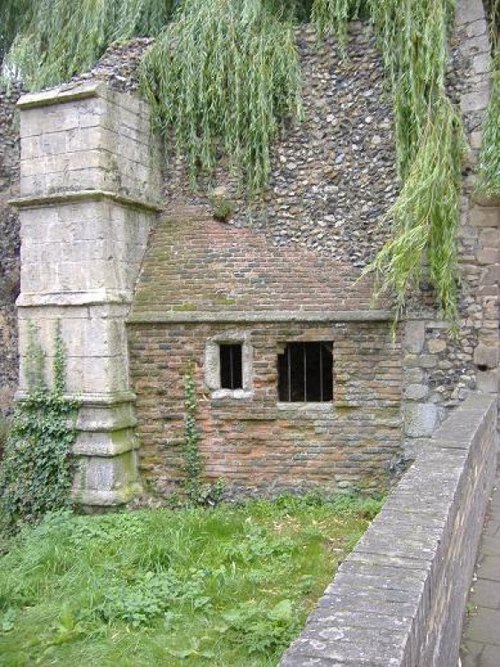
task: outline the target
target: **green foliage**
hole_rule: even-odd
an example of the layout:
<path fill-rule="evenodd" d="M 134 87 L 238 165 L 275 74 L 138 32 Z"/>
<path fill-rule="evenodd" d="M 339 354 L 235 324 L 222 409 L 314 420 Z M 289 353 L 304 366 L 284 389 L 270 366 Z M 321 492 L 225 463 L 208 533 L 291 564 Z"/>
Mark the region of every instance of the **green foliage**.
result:
<path fill-rule="evenodd" d="M 14 2 L 7 0 L 0 16 L 5 17 L 0 42 L 5 50 L 16 35 L 16 19 L 21 18 L 9 60 L 21 70 L 28 84 L 37 87 L 55 83 L 91 65 L 111 41 L 138 34 L 159 35 L 156 44 L 146 53 L 141 72 L 142 89 L 152 106 L 155 122 L 167 142 L 184 155 L 193 186 L 200 176 L 212 176 L 220 156 L 226 155 L 231 169 L 251 196 L 266 185 L 270 172 L 270 147 L 287 120 L 301 117 L 300 68 L 293 30 L 294 21 L 312 20 L 320 36 L 333 32 L 345 51 L 349 20 L 364 12 L 370 16 L 389 78 L 393 101 L 398 171 L 402 182 L 401 197 L 391 211 L 395 233 L 371 267 L 379 274 L 381 287 L 395 289 L 399 314 L 404 306 L 406 292 L 427 272 L 444 314 L 451 318 L 456 314 L 455 239 L 459 194 L 457 175 L 460 169 L 462 140 L 456 113 L 447 100 L 444 83 L 447 59 L 447 40 L 457 0 L 183 0 L 171 21 L 175 0 L 111 0 L 79 0 L 74 3 L 52 0 Z M 489 195 L 499 192 L 499 83 L 497 56 L 492 99 L 484 134 L 479 189 Z M 499 12 L 499 0 L 488 2 L 493 26 Z M 429 196 L 429 192 L 444 197 L 448 210 Z M 443 131 L 442 154 L 438 156 L 435 145 Z"/>
<path fill-rule="evenodd" d="M 389 214 L 393 222 L 393 235 L 367 270 L 377 272 L 379 291 L 394 289 L 397 301 L 397 318 L 402 312 L 409 289 L 416 285 L 424 272 L 428 272 L 428 278 L 435 289 L 439 305 L 446 316 L 453 320 L 457 311 L 456 246 L 455 232 L 458 221 L 460 193 L 460 173 L 464 144 L 462 127 L 457 113 L 447 98 L 445 90 L 445 76 L 447 61 L 447 39 L 455 8 L 455 0 L 368 0 L 367 5 L 392 89 L 398 170 L 402 181 L 402 192 Z M 348 17 L 361 8 L 357 0 L 315 0 L 312 15 L 321 32 L 334 32 L 343 46 L 346 40 Z"/>
<path fill-rule="evenodd" d="M 29 23 L 33 14 L 34 0 L 2 0 L 0 7 L 0 66 L 2 63 L 3 59 L 10 48 L 17 35 L 24 30 Z"/>
<path fill-rule="evenodd" d="M 397 153 L 399 172 L 405 182 L 426 132 L 429 120 L 445 96 L 444 79 L 448 57 L 447 52 L 448 28 L 454 14 L 455 0 L 405 0 L 402 4 L 401 0 L 370 0 L 371 15 L 386 69 L 389 75 L 393 94 Z"/>
<path fill-rule="evenodd" d="M 419 283 L 426 268 L 437 293 L 437 299 L 446 315 L 453 320 L 457 313 L 456 245 L 455 232 L 458 223 L 461 186 L 461 157 L 464 149 L 462 128 L 459 116 L 444 96 L 429 120 L 418 151 L 398 198 L 388 214 L 392 219 L 394 227 L 393 237 L 386 244 L 368 269 L 377 271 L 379 291 L 394 288 L 397 299 L 397 318 L 404 308 L 406 294 Z"/>
<path fill-rule="evenodd" d="M 225 222 L 229 220 L 233 214 L 234 208 L 231 200 L 226 197 L 225 194 L 213 191 L 209 198 L 213 217 L 217 220 Z"/>
<path fill-rule="evenodd" d="M 0 652 L 2 664 L 129 665 L 144 667 L 154 664 L 185 665 L 213 664 L 267 667 L 278 662 L 280 652 L 295 637 L 312 607 L 332 577 L 339 560 L 344 558 L 368 525 L 363 511 L 368 500 L 343 496 L 328 502 L 318 495 L 306 497 L 281 497 L 277 502 L 253 501 L 236 506 L 224 505 L 207 512 L 201 509 L 157 510 L 79 517 L 67 511 L 50 514 L 36 527 L 26 527 L 11 541 L 9 553 L 0 558 Z"/>
<path fill-rule="evenodd" d="M 91 67 L 113 41 L 123 41 L 138 35 L 156 35 L 162 29 L 172 13 L 175 0 L 77 0 L 71 3 L 64 0 L 39 0 L 31 3 L 26 0 L 18 8 L 16 0 L 8 0 L 5 11 L 9 22 L 4 41 L 6 48 L 13 42 L 6 62 L 19 71 L 26 85 L 32 89 L 39 89 L 59 83 Z M 23 22 L 18 26 L 15 22 L 17 16 L 23 16 Z M 23 14 L 24 7 L 30 11 Z"/>
<path fill-rule="evenodd" d="M 273 15 L 262 0 L 186 0 L 172 23 L 167 26 L 154 45 L 145 55 L 142 71 L 142 88 L 152 106 L 156 125 L 166 139 L 173 136 L 177 152 L 185 156 L 192 183 L 202 174 L 213 174 L 219 150 L 229 156 L 231 168 L 245 184 L 248 194 L 253 194 L 266 184 L 270 173 L 270 148 L 273 140 L 277 137 L 284 118 L 297 118 L 301 116 L 300 67 L 292 24 Z"/>
<path fill-rule="evenodd" d="M 28 355 L 27 377 L 29 382 L 29 394 L 18 402 L 7 439 L 0 471 L 0 527 L 7 533 L 15 532 L 22 522 L 33 523 L 39 521 L 44 514 L 70 505 L 70 493 L 73 476 L 73 463 L 70 452 L 76 436 L 74 425 L 77 403 L 64 397 L 65 379 L 65 356 L 63 342 L 58 328 L 56 335 L 53 370 L 54 380 L 53 388 L 49 389 L 45 384 L 43 376 L 43 356 L 32 329 Z"/>
<path fill-rule="evenodd" d="M 365 0 L 314 0 L 311 11 L 311 20 L 321 38 L 328 34 L 332 34 L 336 36 L 342 52 L 344 52 L 347 40 L 348 26 L 349 21 L 358 17 L 361 9 L 365 6 Z"/>
<path fill-rule="evenodd" d="M 493 62 L 492 77 L 492 91 L 483 132 L 478 183 L 477 188 L 480 193 L 488 197 L 500 197 L 500 46 L 497 46 L 497 51 Z M 500 2 L 497 6 L 500 8 Z M 497 10 L 500 14 L 500 9 Z"/>

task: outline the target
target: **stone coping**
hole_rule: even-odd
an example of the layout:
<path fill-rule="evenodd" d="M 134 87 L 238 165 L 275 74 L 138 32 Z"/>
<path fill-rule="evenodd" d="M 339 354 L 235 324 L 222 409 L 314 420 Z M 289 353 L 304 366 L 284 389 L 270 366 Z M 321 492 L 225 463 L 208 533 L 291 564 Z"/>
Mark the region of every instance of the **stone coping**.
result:
<path fill-rule="evenodd" d="M 133 294 L 131 290 L 101 289 L 76 292 L 30 293 L 22 292 L 16 300 L 16 305 L 20 310 L 33 308 L 41 306 L 66 307 L 75 306 L 73 307 L 100 305 L 108 305 L 113 306 L 120 305 L 131 306 Z"/>
<path fill-rule="evenodd" d="M 311 615 L 301 636 L 292 644 L 279 663 L 282 667 L 456 667 L 465 601 L 470 584 L 478 541 L 496 466 L 496 406 L 494 396 L 473 394 L 459 407 L 421 449 L 415 462 L 393 492 L 352 553 L 340 566 L 336 576 Z"/>
<path fill-rule="evenodd" d="M 95 201 L 110 200 L 118 204 L 141 209 L 149 211 L 158 212 L 162 211 L 164 207 L 158 202 L 149 201 L 130 196 L 120 193 L 102 190 L 83 190 L 79 191 L 62 191 L 51 194 L 29 196 L 12 199 L 7 203 L 19 209 L 24 209 L 44 207 L 84 201 Z"/>
<path fill-rule="evenodd" d="M 390 311 L 382 310 L 325 311 L 290 310 L 274 311 L 268 310 L 254 311 L 171 311 L 160 313 L 150 313 L 133 315 L 128 318 L 127 322 L 131 324 L 150 323 L 179 323 L 232 322 L 259 323 L 274 322 L 356 322 L 391 321 L 394 317 Z"/>
<path fill-rule="evenodd" d="M 22 110 L 48 106 L 72 101 L 85 99 L 100 96 L 105 98 L 108 94 L 108 87 L 101 82 L 94 82 L 84 83 L 79 82 L 71 84 L 67 83 L 52 89 L 24 94 L 19 99 L 17 103 L 17 107 Z"/>

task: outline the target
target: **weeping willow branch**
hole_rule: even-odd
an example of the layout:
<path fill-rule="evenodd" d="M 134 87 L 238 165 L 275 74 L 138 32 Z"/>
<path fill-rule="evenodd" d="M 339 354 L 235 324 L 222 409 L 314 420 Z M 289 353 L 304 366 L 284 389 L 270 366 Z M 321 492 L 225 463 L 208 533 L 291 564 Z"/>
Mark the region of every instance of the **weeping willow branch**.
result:
<path fill-rule="evenodd" d="M 366 4 L 364 0 L 314 0 L 311 11 L 311 22 L 315 27 L 320 38 L 322 38 L 327 34 L 335 35 L 343 53 L 347 42 L 348 26 L 349 21 L 358 17 L 361 8 Z"/>
<path fill-rule="evenodd" d="M 14 11 L 17 0 L 7 0 L 6 16 L 15 17 L 25 7 L 30 10 L 24 16 L 25 22 L 21 30 L 14 24 L 6 34 L 4 42 L 7 47 L 14 40 L 6 60 L 7 67 L 19 72 L 25 83 L 30 89 L 39 89 L 59 83 L 92 66 L 114 40 L 124 41 L 134 36 L 155 35 L 159 33 L 171 15 L 175 0 L 78 0 L 71 2 L 64 0 L 39 0 L 35 2 L 26 0 Z M 17 36 L 13 39 L 16 26 L 18 30 Z"/>
<path fill-rule="evenodd" d="M 408 291 L 418 285 L 425 267 L 436 290 L 438 300 L 447 316 L 452 319 L 456 316 L 457 308 L 456 251 L 455 234 L 459 216 L 461 184 L 461 156 L 464 150 L 463 133 L 460 119 L 447 98 L 443 98 L 427 123 L 420 146 L 398 199 L 388 213 L 393 222 L 393 237 L 382 249 L 367 270 L 376 272 L 378 293 L 393 288 L 397 298 L 397 318 L 401 314 Z"/>
<path fill-rule="evenodd" d="M 152 106 L 157 126 L 166 138 L 173 134 L 177 151 L 185 156 L 192 182 L 202 173 L 211 174 L 215 168 L 217 152 L 221 150 L 229 156 L 232 170 L 240 177 L 250 195 L 263 187 L 267 182 L 271 167 L 270 148 L 285 117 L 297 118 L 301 116 L 300 65 L 291 23 L 270 13 L 265 3 L 258 0 L 186 0 L 182 8 L 145 56 L 142 69 L 142 88 Z"/>
<path fill-rule="evenodd" d="M 29 23 L 33 14 L 33 8 L 34 0 L 2 0 L 0 7 L 0 66 L 6 54 L 10 48 L 17 35 L 24 30 Z"/>
<path fill-rule="evenodd" d="M 491 96 L 483 132 L 480 160 L 479 175 L 477 187 L 478 192 L 487 197 L 500 197 L 500 50 L 497 50 L 493 65 L 492 78 L 492 87 Z"/>

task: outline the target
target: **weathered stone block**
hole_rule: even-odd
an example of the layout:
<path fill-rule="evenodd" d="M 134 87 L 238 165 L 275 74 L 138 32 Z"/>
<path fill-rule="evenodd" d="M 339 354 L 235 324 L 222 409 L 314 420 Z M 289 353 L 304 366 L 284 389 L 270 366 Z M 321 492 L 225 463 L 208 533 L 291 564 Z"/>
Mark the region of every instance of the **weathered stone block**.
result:
<path fill-rule="evenodd" d="M 427 343 L 427 348 L 430 354 L 436 354 L 441 353 L 445 351 L 447 347 L 447 341 L 443 339 L 430 338 Z"/>
<path fill-rule="evenodd" d="M 473 111 L 480 111 L 486 109 L 488 105 L 490 93 L 489 87 L 487 85 L 479 89 L 474 92 L 465 94 L 461 98 L 460 105 L 462 113 L 465 113 Z M 486 38 L 486 44 L 488 41 Z"/>
<path fill-rule="evenodd" d="M 490 369 L 497 367 L 499 362 L 500 350 L 498 345 L 494 346 L 487 346 L 483 344 L 479 344 L 476 348 L 474 352 L 474 363 L 478 366 L 483 366 Z"/>
<path fill-rule="evenodd" d="M 415 354 L 418 354 L 422 351 L 425 339 L 425 322 L 416 320 L 406 322 L 404 336 L 404 349 L 408 352 Z"/>
<path fill-rule="evenodd" d="M 471 226 L 472 225 L 480 227 L 500 227 L 500 209 L 497 207 L 475 206 L 470 211 L 469 218 Z"/>
<path fill-rule="evenodd" d="M 500 369 L 496 368 L 496 369 L 484 371 L 477 371 L 477 386 L 478 390 L 485 393 L 496 394 L 500 393 Z"/>
<path fill-rule="evenodd" d="M 406 435 L 413 437 L 426 437 L 431 436 L 439 421 L 439 416 L 438 407 L 432 403 L 422 403 L 420 404 L 410 404 L 405 406 L 404 411 L 404 430 Z"/>
<path fill-rule="evenodd" d="M 477 251 L 477 260 L 479 264 L 486 265 L 492 265 L 496 264 L 500 262 L 500 250 L 496 248 L 482 248 Z"/>
<path fill-rule="evenodd" d="M 429 395 L 429 386 L 422 384 L 409 384 L 405 389 L 405 398 L 409 400 L 421 400 L 425 398 Z"/>

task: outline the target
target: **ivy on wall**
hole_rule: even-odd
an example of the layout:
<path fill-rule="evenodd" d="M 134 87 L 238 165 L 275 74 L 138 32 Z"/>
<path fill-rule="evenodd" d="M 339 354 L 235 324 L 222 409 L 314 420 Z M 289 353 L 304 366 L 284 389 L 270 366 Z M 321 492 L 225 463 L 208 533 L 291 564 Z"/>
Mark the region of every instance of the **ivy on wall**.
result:
<path fill-rule="evenodd" d="M 0 468 L 0 529 L 11 534 L 24 522 L 35 523 L 48 512 L 62 509 L 71 505 L 70 495 L 74 472 L 74 463 L 71 450 L 76 438 L 75 421 L 78 409 L 77 401 L 65 397 L 65 349 L 58 326 L 55 337 L 55 353 L 53 363 L 53 386 L 49 388 L 44 379 L 44 354 L 36 338 L 36 332 L 32 326 L 30 333 L 30 342 L 27 353 L 27 366 L 28 394 L 18 402 L 7 438 L 4 455 Z"/>

